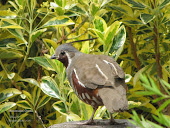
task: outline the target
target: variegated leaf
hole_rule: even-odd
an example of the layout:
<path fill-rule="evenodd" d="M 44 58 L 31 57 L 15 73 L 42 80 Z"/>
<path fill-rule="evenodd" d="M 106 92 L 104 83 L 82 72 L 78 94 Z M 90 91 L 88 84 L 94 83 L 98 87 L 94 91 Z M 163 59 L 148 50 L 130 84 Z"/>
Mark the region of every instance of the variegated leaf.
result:
<path fill-rule="evenodd" d="M 17 14 L 13 12 L 6 10 L 0 10 L 0 18 L 11 19 L 13 19 L 17 17 Z"/>
<path fill-rule="evenodd" d="M 42 26 L 43 28 L 46 27 L 53 27 L 62 26 L 73 25 L 74 23 L 70 18 L 62 16 L 57 16 L 59 17 L 55 17 L 48 21 Z"/>
<path fill-rule="evenodd" d="M 55 107 L 53 108 L 62 114 L 65 115 L 67 115 L 67 113 L 64 103 L 62 101 L 58 101 L 56 102 L 51 106 Z"/>
<path fill-rule="evenodd" d="M 6 100 L 8 100 L 8 99 L 20 94 L 22 93 L 17 89 L 13 88 L 9 88 L 7 89 L 6 89 L 0 92 L 0 103 Z"/>
<path fill-rule="evenodd" d="M 43 78 L 42 76 L 42 80 L 40 86 L 41 90 L 46 94 L 52 97 L 60 99 L 58 98 L 60 98 L 59 91 L 57 86 L 58 86 L 56 82 L 55 82 L 53 78 L 52 80 L 52 78 L 48 76 L 44 76 Z"/>
<path fill-rule="evenodd" d="M 37 106 L 37 109 L 45 105 L 45 104 L 52 98 L 47 95 L 44 95 L 39 102 Z"/>
<path fill-rule="evenodd" d="M 0 105 L 0 114 L 8 110 L 16 105 L 16 103 L 12 102 L 6 102 Z"/>
<path fill-rule="evenodd" d="M 17 106 L 18 106 L 25 109 L 32 109 L 32 108 L 31 104 L 27 101 L 26 100 L 22 100 L 17 102 Z"/>

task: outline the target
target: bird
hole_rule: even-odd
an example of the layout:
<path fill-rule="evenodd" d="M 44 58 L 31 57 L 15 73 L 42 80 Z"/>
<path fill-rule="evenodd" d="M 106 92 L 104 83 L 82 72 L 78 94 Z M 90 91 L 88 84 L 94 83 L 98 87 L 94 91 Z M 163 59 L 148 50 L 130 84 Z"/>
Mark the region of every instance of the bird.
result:
<path fill-rule="evenodd" d="M 111 117 L 109 122 L 114 125 L 115 124 L 119 124 L 119 123 L 115 121 L 112 115 L 115 112 L 121 112 L 127 110 L 128 110 L 128 102 L 127 98 L 126 93 L 125 74 L 123 70 L 115 60 L 111 57 L 106 55 L 102 55 L 86 54 L 81 52 L 75 48 L 72 44 L 73 43 L 65 43 L 60 45 L 55 49 L 55 53 L 51 56 L 51 59 L 56 59 L 63 63 L 63 64 L 66 68 L 66 74 L 69 81 L 74 91 L 78 98 L 87 104 L 91 105 L 93 109 L 93 111 L 92 115 L 88 121 L 83 124 L 90 125 L 95 123 L 94 119 L 94 115 L 99 106 L 103 106 L 104 105 L 110 113 Z"/>

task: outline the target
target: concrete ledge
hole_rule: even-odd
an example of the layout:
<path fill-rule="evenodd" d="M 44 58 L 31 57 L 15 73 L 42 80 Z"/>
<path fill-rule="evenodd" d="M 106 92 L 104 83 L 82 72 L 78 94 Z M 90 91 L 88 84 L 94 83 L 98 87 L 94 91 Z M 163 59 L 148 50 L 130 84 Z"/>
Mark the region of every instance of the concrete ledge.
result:
<path fill-rule="evenodd" d="M 95 123 L 97 124 L 93 125 L 85 125 L 81 124 L 87 122 L 85 121 L 75 121 L 62 123 L 60 124 L 56 124 L 49 127 L 50 128 L 128 128 L 126 127 L 133 128 L 138 128 L 140 127 L 135 126 L 127 120 L 125 119 L 116 119 L 115 118 L 116 122 L 120 123 L 124 123 L 126 124 L 115 125 L 111 125 L 109 124 L 109 120 L 95 120 Z"/>

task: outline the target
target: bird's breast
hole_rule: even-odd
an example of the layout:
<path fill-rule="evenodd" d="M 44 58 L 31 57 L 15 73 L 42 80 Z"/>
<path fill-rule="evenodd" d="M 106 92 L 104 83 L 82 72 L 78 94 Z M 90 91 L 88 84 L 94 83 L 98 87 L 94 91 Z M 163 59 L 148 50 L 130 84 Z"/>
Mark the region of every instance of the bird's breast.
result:
<path fill-rule="evenodd" d="M 79 98 L 80 99 L 84 102 L 92 106 L 92 107 L 96 107 L 95 108 L 99 106 L 103 105 L 103 104 L 102 100 L 98 94 L 98 88 L 94 89 L 90 89 L 82 86 L 80 83 L 80 82 L 77 77 L 75 72 L 73 69 L 72 76 L 72 86 L 76 94 Z"/>

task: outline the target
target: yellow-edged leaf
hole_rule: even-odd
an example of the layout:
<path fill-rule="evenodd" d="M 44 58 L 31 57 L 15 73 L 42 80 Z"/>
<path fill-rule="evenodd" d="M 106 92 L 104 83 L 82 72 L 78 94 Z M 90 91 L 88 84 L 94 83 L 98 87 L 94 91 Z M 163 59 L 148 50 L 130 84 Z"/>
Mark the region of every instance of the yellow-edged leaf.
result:
<path fill-rule="evenodd" d="M 42 27 L 56 27 L 60 26 L 61 27 L 62 26 L 73 25 L 74 23 L 69 17 L 61 16 L 57 16 L 59 17 L 55 17 L 46 22 Z"/>
<path fill-rule="evenodd" d="M 36 106 L 40 96 L 41 90 L 39 87 L 35 86 L 33 92 L 33 97 L 34 103 L 33 101 L 34 105 L 33 103 L 34 107 Z"/>
<path fill-rule="evenodd" d="M 25 109 L 32 109 L 32 107 L 29 102 L 25 100 L 22 100 L 17 102 L 17 106 L 18 106 Z"/>
<path fill-rule="evenodd" d="M 11 19 L 13 19 L 17 17 L 17 14 L 11 11 L 7 10 L 0 10 L 0 18 Z"/>
<path fill-rule="evenodd" d="M 47 95 L 44 95 L 39 102 L 37 106 L 37 109 L 45 105 L 45 104 L 52 98 Z"/>
<path fill-rule="evenodd" d="M 16 103 L 12 102 L 6 102 L 0 105 L 0 114 L 8 110 L 16 105 Z"/>
<path fill-rule="evenodd" d="M 7 89 L 6 89 L 0 92 L 0 103 L 6 100 L 8 100 L 8 99 L 13 97 L 19 94 L 21 94 L 21 93 L 18 89 L 14 88 L 9 88 Z"/>

